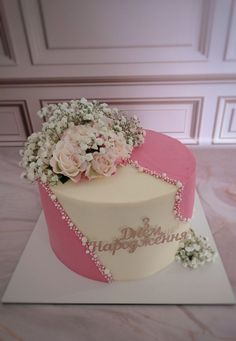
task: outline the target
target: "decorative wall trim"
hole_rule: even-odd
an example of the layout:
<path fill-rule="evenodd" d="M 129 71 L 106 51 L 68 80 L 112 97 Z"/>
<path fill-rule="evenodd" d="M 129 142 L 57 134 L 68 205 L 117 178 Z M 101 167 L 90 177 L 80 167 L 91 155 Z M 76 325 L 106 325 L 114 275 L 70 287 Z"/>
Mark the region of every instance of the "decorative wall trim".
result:
<path fill-rule="evenodd" d="M 26 101 L 9 100 L 9 101 L 0 100 L 0 120 L 1 118 L 1 113 L 7 116 L 9 115 L 9 122 L 7 120 L 3 120 L 1 124 L 4 131 L 0 134 L 0 146 L 22 146 L 24 143 L 28 135 L 30 135 L 33 131 L 28 108 Z M 12 124 L 9 128 L 9 123 L 13 123 Z M 8 126 L 3 126 L 6 125 L 8 124 Z"/>
<path fill-rule="evenodd" d="M 86 86 L 99 85 L 99 86 L 106 85 L 139 85 L 143 84 L 148 85 L 168 85 L 209 84 L 236 84 L 236 74 L 230 73 L 232 74 L 216 74 L 200 75 L 202 74 L 194 75 L 187 75 L 159 76 L 140 76 L 102 77 L 80 77 L 60 78 L 62 77 L 54 78 L 53 77 L 47 78 L 22 78 L 0 79 L 0 87 L 46 87 L 50 87 L 80 85 Z"/>
<path fill-rule="evenodd" d="M 199 43 L 198 50 L 204 55 L 208 58 L 210 43 L 211 39 L 213 22 L 214 18 L 215 10 L 215 1 L 211 0 L 205 0 L 202 5 L 201 22 L 200 28 Z"/>
<path fill-rule="evenodd" d="M 8 27 L 5 11 L 4 9 L 2 0 L 0 0 L 0 47 L 1 45 L 0 54 L 0 66 L 9 66 L 16 65 L 16 62 L 12 44 Z"/>
<path fill-rule="evenodd" d="M 105 102 L 112 106 L 128 112 L 132 114 L 137 114 L 145 128 L 162 132 L 178 139 L 187 144 L 199 144 L 199 135 L 202 112 L 203 104 L 203 97 L 172 98 L 164 97 L 166 98 L 141 98 L 137 99 L 129 98 L 97 98 L 101 102 Z M 54 103 L 57 103 L 71 100 L 67 98 L 62 98 L 58 99 L 41 99 L 40 102 L 41 107 Z M 161 125 L 154 126 L 154 121 L 158 123 L 158 118 L 162 124 Z M 148 118 L 155 116 L 155 120 Z M 173 116 L 173 120 L 170 119 L 170 115 Z M 166 114 L 169 118 L 165 118 Z M 94 97 L 89 99 L 95 99 Z"/>
<path fill-rule="evenodd" d="M 198 35 L 194 41 L 186 42 L 177 42 L 157 43 L 153 45 L 149 45 L 135 44 L 130 46 L 125 44 L 118 46 L 114 45 L 104 46 L 75 46 L 71 47 L 65 46 L 50 46 L 47 34 L 48 34 L 44 16 L 43 4 L 38 0 L 21 0 L 23 18 L 29 44 L 32 62 L 33 65 L 85 65 L 118 64 L 142 64 L 163 63 L 202 62 L 207 61 L 212 30 L 212 26 L 215 9 L 214 0 L 206 0 L 201 3 L 201 15 Z M 175 53 L 171 53 L 174 49 Z"/>
<path fill-rule="evenodd" d="M 236 134 L 236 122 L 235 124 L 236 120 L 236 108 L 232 109 L 229 122 L 229 133 L 231 133 Z"/>
<path fill-rule="evenodd" d="M 218 99 L 215 123 L 213 134 L 213 143 L 216 144 L 235 144 L 236 142 L 236 98 L 235 96 L 233 97 L 219 97 Z"/>
<path fill-rule="evenodd" d="M 223 60 L 226 62 L 235 62 L 236 60 L 236 28 L 235 30 L 236 24 L 236 2 L 235 0 L 231 0 L 231 4 L 230 15 L 229 19 L 228 24 L 227 34 Z"/>

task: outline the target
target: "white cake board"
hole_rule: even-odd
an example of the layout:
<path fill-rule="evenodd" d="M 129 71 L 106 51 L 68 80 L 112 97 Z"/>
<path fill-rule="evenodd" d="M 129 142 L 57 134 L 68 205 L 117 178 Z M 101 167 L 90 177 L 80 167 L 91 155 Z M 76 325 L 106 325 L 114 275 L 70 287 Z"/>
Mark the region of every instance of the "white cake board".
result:
<path fill-rule="evenodd" d="M 47 230 L 44 216 L 42 212 L 9 283 L 1 302 L 8 303 L 84 304 L 236 304 L 235 298 L 221 260 L 219 254 L 215 263 L 211 263 L 195 270 L 185 269 L 182 265 L 175 262 L 163 270 L 154 275 L 142 280 L 122 282 L 114 282 L 110 284 L 95 281 L 87 279 L 73 272 L 67 268 L 59 261 L 50 248 Z M 198 195 L 196 195 L 195 212 L 192 226 L 199 233 L 208 237 L 212 246 L 217 250 L 216 246 L 203 211 Z"/>

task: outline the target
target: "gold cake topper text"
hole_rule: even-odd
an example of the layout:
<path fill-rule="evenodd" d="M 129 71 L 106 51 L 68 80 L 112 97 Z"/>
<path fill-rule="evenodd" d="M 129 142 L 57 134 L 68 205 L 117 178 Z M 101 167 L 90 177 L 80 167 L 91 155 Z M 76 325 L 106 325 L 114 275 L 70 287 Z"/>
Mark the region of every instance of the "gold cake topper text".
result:
<path fill-rule="evenodd" d="M 121 229 L 121 235 L 117 238 L 110 242 L 100 241 L 91 241 L 90 245 L 92 248 L 93 252 L 111 252 L 113 256 L 117 251 L 122 250 L 127 250 L 127 252 L 131 253 L 135 252 L 137 248 L 142 247 L 152 246 L 175 241 L 180 241 L 186 238 L 187 233 L 186 231 L 179 233 L 167 233 L 162 231 L 160 226 L 154 226 L 150 225 L 150 218 L 146 217 L 142 219 L 143 224 L 136 229 L 126 226 Z"/>

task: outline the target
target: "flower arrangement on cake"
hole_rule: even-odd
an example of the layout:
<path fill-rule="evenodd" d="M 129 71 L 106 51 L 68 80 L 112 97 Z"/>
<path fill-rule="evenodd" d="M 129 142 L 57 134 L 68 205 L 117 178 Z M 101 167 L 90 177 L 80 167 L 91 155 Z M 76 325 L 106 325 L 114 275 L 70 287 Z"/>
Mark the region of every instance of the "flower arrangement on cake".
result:
<path fill-rule="evenodd" d="M 141 145 L 144 140 L 145 131 L 141 128 L 140 123 L 137 117 L 129 117 L 115 108 L 111 108 L 105 103 L 100 103 L 96 101 L 89 101 L 84 98 L 79 99 L 57 104 L 51 104 L 41 109 L 38 114 L 44 121 L 41 131 L 30 136 L 25 144 L 25 148 L 21 152 L 22 160 L 20 164 L 26 171 L 21 176 L 32 182 L 40 180 L 51 185 L 56 185 L 58 181 L 65 182 L 70 179 L 76 183 L 83 177 L 91 179 L 103 176 L 110 176 L 116 173 L 116 167 L 129 157 L 134 147 Z"/>

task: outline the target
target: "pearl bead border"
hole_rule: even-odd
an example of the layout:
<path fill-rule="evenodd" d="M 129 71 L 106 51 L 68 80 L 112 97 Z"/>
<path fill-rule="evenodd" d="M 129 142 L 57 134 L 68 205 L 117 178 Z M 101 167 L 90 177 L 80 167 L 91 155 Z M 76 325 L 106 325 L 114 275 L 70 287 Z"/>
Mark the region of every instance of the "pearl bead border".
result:
<path fill-rule="evenodd" d="M 181 181 L 172 179 L 168 177 L 166 173 L 160 173 L 153 171 L 152 171 L 147 168 L 141 166 L 138 162 L 139 161 L 134 161 L 130 159 L 129 159 L 125 162 L 135 168 L 140 172 L 142 172 L 150 175 L 165 182 L 176 186 L 177 190 L 175 196 L 175 200 L 173 210 L 173 215 L 174 213 L 176 219 L 180 221 L 186 222 L 190 222 L 191 220 L 190 218 L 186 217 L 183 216 L 180 211 L 180 204 L 182 200 L 182 197 L 184 186 Z"/>
<path fill-rule="evenodd" d="M 91 259 L 105 279 L 108 283 L 112 282 L 113 278 L 112 277 L 111 271 L 102 264 L 99 260 L 97 254 L 93 253 L 93 248 L 89 243 L 87 238 L 80 230 L 72 221 L 65 211 L 64 209 L 57 199 L 55 194 L 52 191 L 47 183 L 43 183 L 42 181 L 39 181 L 40 185 L 44 188 L 55 207 L 59 212 L 61 216 L 61 217 L 67 224 L 70 230 L 72 230 L 75 234 L 80 240 L 84 248 L 87 255 L 90 255 Z"/>

